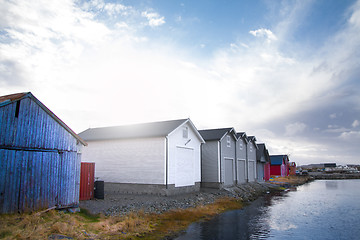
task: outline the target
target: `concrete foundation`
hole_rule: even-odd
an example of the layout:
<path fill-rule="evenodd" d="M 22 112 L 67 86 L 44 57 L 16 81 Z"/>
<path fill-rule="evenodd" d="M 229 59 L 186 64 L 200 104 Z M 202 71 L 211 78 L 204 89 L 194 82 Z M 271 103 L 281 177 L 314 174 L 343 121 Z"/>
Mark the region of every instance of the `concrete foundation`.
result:
<path fill-rule="evenodd" d="M 224 188 L 224 184 L 223 183 L 215 182 L 201 182 L 201 188 L 211 188 L 218 189 L 222 189 Z"/>
<path fill-rule="evenodd" d="M 200 191 L 200 181 L 191 186 L 177 187 L 173 184 L 166 186 L 167 185 L 148 184 L 144 184 L 122 183 L 115 183 L 105 182 L 104 186 L 104 190 L 105 194 L 114 194 L 118 193 L 133 194 L 146 194 L 157 195 L 170 196 L 185 193 L 197 192 Z"/>

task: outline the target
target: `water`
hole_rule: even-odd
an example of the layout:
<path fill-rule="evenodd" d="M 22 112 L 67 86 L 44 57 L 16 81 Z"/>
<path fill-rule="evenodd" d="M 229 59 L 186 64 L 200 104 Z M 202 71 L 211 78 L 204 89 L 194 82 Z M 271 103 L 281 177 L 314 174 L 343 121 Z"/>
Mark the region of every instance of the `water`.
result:
<path fill-rule="evenodd" d="M 354 180 L 319 180 L 303 185 L 292 191 L 280 193 L 273 195 L 269 194 L 256 200 L 246 207 L 240 210 L 229 211 L 222 214 L 207 222 L 195 223 L 189 226 L 185 234 L 177 238 L 177 240 L 200 239 L 206 240 L 227 239 L 360 239 L 360 179 Z"/>

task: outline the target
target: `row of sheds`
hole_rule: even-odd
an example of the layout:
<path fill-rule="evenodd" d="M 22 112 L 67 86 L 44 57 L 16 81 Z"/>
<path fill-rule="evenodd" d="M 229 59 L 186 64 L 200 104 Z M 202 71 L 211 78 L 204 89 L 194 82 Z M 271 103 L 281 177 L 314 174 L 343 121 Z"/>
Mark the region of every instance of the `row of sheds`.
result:
<path fill-rule="evenodd" d="M 0 178 L 0 213 L 22 212 L 48 208 L 77 206 L 79 202 L 80 174 L 81 162 L 94 162 L 96 166 L 95 177 L 105 181 L 105 192 L 149 193 L 154 194 L 169 195 L 199 190 L 200 186 L 220 188 L 246 182 L 267 180 L 271 174 L 271 158 L 264 144 L 256 144 L 256 138 L 243 132 L 236 132 L 233 128 L 211 129 L 198 131 L 190 119 L 183 119 L 115 127 L 91 128 L 77 134 L 72 130 L 32 94 L 28 92 L 4 96 L 0 97 Z M 280 174 L 285 174 L 286 170 Z"/>

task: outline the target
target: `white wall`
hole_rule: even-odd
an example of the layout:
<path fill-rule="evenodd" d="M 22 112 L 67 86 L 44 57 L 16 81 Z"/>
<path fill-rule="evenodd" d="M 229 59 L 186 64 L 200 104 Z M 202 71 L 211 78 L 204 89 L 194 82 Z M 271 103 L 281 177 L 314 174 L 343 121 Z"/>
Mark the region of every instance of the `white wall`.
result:
<path fill-rule="evenodd" d="M 97 141 L 88 141 L 88 146 L 83 148 L 82 162 L 95 162 L 95 177 L 98 177 L 106 182 L 125 183 L 154 184 L 165 184 L 165 137 L 153 138 L 129 139 L 119 140 Z"/>
<path fill-rule="evenodd" d="M 195 182 L 201 182 L 201 156 L 200 151 L 201 143 L 196 134 L 188 122 L 175 131 L 171 133 L 168 139 L 169 146 L 168 159 L 168 184 L 175 184 L 176 187 L 185 186 L 190 186 L 195 184 Z M 178 158 L 180 157 L 184 160 L 184 154 L 190 157 L 190 152 L 192 152 L 191 156 L 192 160 L 186 159 L 187 163 L 186 164 Z M 188 126 L 188 138 L 183 138 L 183 128 Z M 185 153 L 187 149 L 189 153 Z"/>

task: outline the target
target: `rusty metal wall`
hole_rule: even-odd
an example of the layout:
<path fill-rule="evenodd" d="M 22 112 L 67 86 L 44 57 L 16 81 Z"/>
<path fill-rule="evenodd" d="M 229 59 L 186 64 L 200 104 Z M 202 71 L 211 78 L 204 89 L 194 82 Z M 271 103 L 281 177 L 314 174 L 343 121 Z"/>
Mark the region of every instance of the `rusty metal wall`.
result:
<path fill-rule="evenodd" d="M 80 173 L 81 154 L 79 152 L 81 146 L 73 136 L 48 114 L 35 102 L 30 98 L 26 98 L 21 100 L 4 106 L 0 106 L 0 213 L 24 212 L 54 207 L 60 207 L 77 205 L 79 201 Z"/>
<path fill-rule="evenodd" d="M 94 179 L 95 173 L 95 163 L 90 163 L 82 162 L 81 165 L 80 185 L 80 201 L 83 200 L 89 200 L 94 198 L 94 187 L 95 177 Z"/>

